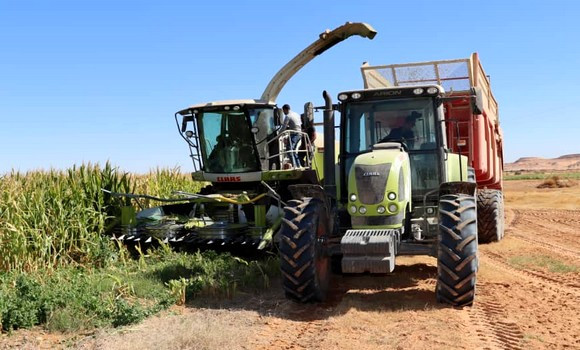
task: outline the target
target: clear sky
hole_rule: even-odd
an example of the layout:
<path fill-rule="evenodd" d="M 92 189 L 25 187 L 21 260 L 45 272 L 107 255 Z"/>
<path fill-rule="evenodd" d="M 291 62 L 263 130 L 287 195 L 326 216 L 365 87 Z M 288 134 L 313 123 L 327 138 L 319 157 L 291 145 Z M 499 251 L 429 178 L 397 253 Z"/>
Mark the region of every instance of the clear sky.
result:
<path fill-rule="evenodd" d="M 113 0 L 54 1 L 0 0 L 0 171 L 63 168 L 84 162 L 110 162 L 127 171 L 145 172 L 152 168 L 180 166 L 184 172 L 191 169 L 187 147 L 178 134 L 173 117 L 174 112 L 192 104 L 215 100 L 259 97 L 272 76 L 291 58 L 316 39 L 324 29 L 332 29 L 348 21 L 369 23 L 379 32 L 374 40 L 353 37 L 326 52 L 301 70 L 285 87 L 278 99 L 279 104 L 288 103 L 299 112 L 306 101 L 323 104 L 321 93 L 326 88 L 335 98 L 339 91 L 362 88 L 359 66 L 364 60 L 374 64 L 385 64 L 459 58 L 478 52 L 498 101 L 505 140 L 505 161 L 510 162 L 524 156 L 556 157 L 564 154 L 580 153 L 579 83 L 580 79 L 580 1 L 300 1 L 131 1 Z"/>

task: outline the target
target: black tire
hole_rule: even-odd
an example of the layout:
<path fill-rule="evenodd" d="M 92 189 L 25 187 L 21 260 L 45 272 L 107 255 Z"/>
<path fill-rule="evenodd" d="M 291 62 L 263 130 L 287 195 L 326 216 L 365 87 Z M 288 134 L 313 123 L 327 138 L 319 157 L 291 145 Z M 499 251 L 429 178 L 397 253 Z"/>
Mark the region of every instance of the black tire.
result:
<path fill-rule="evenodd" d="M 439 204 L 439 218 L 438 275 L 436 294 L 438 301 L 456 306 L 464 306 L 471 305 L 475 299 L 476 277 L 478 266 L 477 213 L 475 197 L 463 194 L 441 196 Z"/>
<path fill-rule="evenodd" d="M 323 253 L 322 246 L 327 235 L 328 219 L 323 202 L 314 198 L 304 198 L 300 200 L 292 200 L 288 202 L 288 206 L 284 208 L 285 214 L 280 231 L 280 243 L 279 247 L 280 257 L 280 265 L 282 276 L 283 287 L 287 298 L 301 302 L 322 301 L 326 298 L 330 274 L 330 258 Z"/>
<path fill-rule="evenodd" d="M 479 243 L 487 243 L 500 241 L 504 236 L 504 212 L 503 195 L 501 191 L 485 189 L 478 191 L 477 198 L 478 224 Z"/>

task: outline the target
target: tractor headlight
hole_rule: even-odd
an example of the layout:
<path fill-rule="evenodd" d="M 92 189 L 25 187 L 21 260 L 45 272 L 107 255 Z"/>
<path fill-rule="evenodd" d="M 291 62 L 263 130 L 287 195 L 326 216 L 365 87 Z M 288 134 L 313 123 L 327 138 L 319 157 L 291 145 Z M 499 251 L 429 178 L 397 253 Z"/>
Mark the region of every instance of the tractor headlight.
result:
<path fill-rule="evenodd" d="M 356 193 L 355 195 L 354 193 L 350 195 L 350 200 L 354 202 L 355 200 L 356 202 L 357 198 Z"/>
<path fill-rule="evenodd" d="M 397 212 L 398 210 L 398 206 L 395 204 L 390 204 L 388 207 L 389 211 L 393 213 Z"/>
<path fill-rule="evenodd" d="M 355 205 L 352 205 L 350 208 L 350 212 L 353 214 L 355 214 L 357 211 L 357 209 Z"/>
<path fill-rule="evenodd" d="M 439 92 L 437 88 L 435 87 L 430 87 L 427 89 L 427 93 L 430 94 L 437 94 Z"/>
<path fill-rule="evenodd" d="M 432 215 L 430 214 L 434 214 L 435 210 L 433 209 L 435 208 L 429 207 L 426 209 L 426 213 Z"/>
<path fill-rule="evenodd" d="M 424 91 L 424 89 L 422 88 L 415 88 L 413 91 L 413 92 L 415 95 L 419 95 L 423 93 Z"/>
<path fill-rule="evenodd" d="M 338 98 L 341 101 L 345 101 L 348 97 L 348 95 L 346 94 L 340 94 L 339 93 Z"/>
<path fill-rule="evenodd" d="M 377 211 L 380 215 L 381 214 L 385 213 L 386 209 L 384 206 L 380 205 L 377 207 Z"/>
<path fill-rule="evenodd" d="M 387 196 L 389 200 L 395 200 L 397 196 L 396 193 L 392 192 L 389 192 Z"/>
<path fill-rule="evenodd" d="M 359 208 L 359 213 L 362 214 L 366 214 L 367 210 L 366 207 L 362 206 Z"/>
<path fill-rule="evenodd" d="M 354 93 L 350 96 L 354 99 L 360 99 L 362 97 L 361 93 L 356 92 Z"/>
<path fill-rule="evenodd" d="M 226 106 L 225 105 L 224 110 L 229 111 L 230 110 L 230 106 Z"/>

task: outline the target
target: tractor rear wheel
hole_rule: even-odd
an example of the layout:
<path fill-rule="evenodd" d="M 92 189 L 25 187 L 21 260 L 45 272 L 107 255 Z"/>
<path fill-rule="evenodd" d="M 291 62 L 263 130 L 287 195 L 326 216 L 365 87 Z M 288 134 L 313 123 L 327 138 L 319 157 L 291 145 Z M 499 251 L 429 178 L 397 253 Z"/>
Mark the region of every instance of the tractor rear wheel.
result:
<path fill-rule="evenodd" d="M 285 212 L 280 231 L 280 242 L 279 246 L 280 258 L 280 265 L 284 290 L 287 298 L 302 302 L 321 301 L 325 299 L 329 283 L 331 260 L 324 252 L 324 247 L 328 224 L 327 212 L 322 201 L 315 198 L 303 198 L 299 200 L 292 200 L 288 202 L 288 206 L 284 208 Z"/>
<path fill-rule="evenodd" d="M 499 241 L 504 237 L 504 208 L 502 191 L 485 189 L 477 192 L 478 227 L 479 243 L 487 243 Z"/>
<path fill-rule="evenodd" d="M 440 226 L 438 244 L 438 276 L 436 292 L 437 300 L 446 303 L 456 306 L 472 305 L 475 297 L 476 277 L 478 266 L 477 216 L 475 198 L 466 194 L 442 195 L 439 204 L 439 222 Z"/>

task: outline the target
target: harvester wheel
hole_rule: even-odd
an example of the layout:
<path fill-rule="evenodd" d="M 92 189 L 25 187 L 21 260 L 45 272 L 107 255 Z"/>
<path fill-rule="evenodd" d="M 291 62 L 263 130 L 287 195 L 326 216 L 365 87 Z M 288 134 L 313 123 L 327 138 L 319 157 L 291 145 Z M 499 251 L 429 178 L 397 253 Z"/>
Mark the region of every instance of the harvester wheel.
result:
<path fill-rule="evenodd" d="M 495 242 L 502 239 L 504 235 L 504 209 L 502 192 L 498 190 L 493 190 L 486 189 L 478 191 L 477 197 L 478 227 L 479 243 L 486 243 Z"/>
<path fill-rule="evenodd" d="M 300 200 L 290 200 L 286 208 L 280 232 L 280 243 L 279 247 L 280 257 L 280 264 L 284 290 L 287 298 L 301 302 L 320 301 L 324 300 L 327 292 L 330 274 L 330 258 L 324 254 L 323 248 L 327 234 L 328 220 L 326 211 L 323 202 L 315 198 L 304 198 Z"/>
<path fill-rule="evenodd" d="M 457 306 L 471 305 L 475 299 L 476 276 L 478 265 L 477 217 L 475 197 L 463 194 L 441 196 L 439 204 L 439 219 L 438 274 L 436 293 L 437 301 Z"/>

